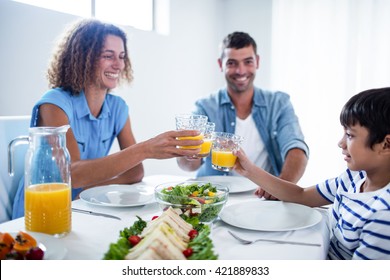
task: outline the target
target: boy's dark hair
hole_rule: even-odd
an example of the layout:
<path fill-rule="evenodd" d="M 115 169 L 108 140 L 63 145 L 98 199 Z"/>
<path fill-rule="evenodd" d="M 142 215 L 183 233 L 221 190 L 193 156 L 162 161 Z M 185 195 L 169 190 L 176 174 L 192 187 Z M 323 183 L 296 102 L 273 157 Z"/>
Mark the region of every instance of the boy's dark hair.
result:
<path fill-rule="evenodd" d="M 245 47 L 252 46 L 254 50 L 255 54 L 257 54 L 257 46 L 255 41 L 248 33 L 242 32 L 234 32 L 229 34 L 224 38 L 220 48 L 221 54 L 221 59 L 223 59 L 224 55 L 224 51 L 227 47 L 228 48 L 240 49 Z"/>
<path fill-rule="evenodd" d="M 343 108 L 340 115 L 340 121 L 342 126 L 347 127 L 354 125 L 358 123 L 362 126 L 368 129 L 369 133 L 368 142 L 368 146 L 372 148 L 374 144 L 382 142 L 386 135 L 390 134 L 390 87 L 385 88 L 371 89 L 359 93 L 350 98 Z"/>

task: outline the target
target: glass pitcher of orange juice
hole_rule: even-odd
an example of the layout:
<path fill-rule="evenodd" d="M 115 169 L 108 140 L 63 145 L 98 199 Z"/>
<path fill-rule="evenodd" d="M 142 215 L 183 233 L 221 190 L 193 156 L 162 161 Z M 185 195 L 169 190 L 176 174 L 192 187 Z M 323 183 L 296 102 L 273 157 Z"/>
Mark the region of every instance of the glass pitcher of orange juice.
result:
<path fill-rule="evenodd" d="M 20 137 L 13 141 L 10 145 L 15 145 L 19 141 L 26 141 L 28 138 L 29 147 L 26 154 L 25 163 L 25 224 L 26 230 L 31 231 L 49 234 L 59 237 L 63 236 L 71 231 L 71 187 L 70 164 L 70 156 L 66 146 L 66 133 L 70 126 L 65 125 L 60 127 L 34 127 L 29 129 L 29 138 Z"/>

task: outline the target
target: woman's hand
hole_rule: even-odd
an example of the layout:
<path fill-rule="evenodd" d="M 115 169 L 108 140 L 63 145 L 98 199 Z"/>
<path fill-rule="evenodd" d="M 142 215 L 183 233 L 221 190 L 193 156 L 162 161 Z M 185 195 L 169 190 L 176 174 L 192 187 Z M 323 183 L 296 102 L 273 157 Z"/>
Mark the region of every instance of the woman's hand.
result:
<path fill-rule="evenodd" d="M 178 137 L 191 137 L 198 136 L 201 132 L 194 130 L 183 130 L 179 131 L 173 130 L 175 131 L 170 131 L 160 134 L 155 137 L 148 140 L 144 142 L 147 158 L 162 159 L 166 159 L 176 157 L 180 157 L 185 156 L 190 157 L 200 152 L 200 148 L 196 149 L 191 148 L 187 149 L 179 148 L 179 146 L 198 146 L 202 144 L 204 140 L 199 140 L 183 139 L 179 140 Z"/>

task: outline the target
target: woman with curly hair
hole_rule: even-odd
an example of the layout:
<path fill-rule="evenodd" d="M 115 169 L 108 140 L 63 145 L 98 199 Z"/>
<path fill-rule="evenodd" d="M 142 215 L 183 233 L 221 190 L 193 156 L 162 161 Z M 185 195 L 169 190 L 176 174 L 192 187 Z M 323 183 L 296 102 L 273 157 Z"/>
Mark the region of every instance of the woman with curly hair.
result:
<path fill-rule="evenodd" d="M 141 181 L 144 175 L 144 171 L 142 161 L 149 158 L 162 159 L 184 156 L 192 156 L 198 153 L 199 149 L 176 149 L 180 142 L 180 146 L 202 144 L 201 140 L 177 140 L 178 137 L 199 135 L 199 131 L 168 131 L 146 141 L 137 143 L 132 131 L 128 107 L 123 99 L 110 92 L 123 81 L 130 83 L 133 79 L 131 64 L 128 54 L 126 34 L 116 26 L 91 19 L 84 19 L 76 23 L 64 36 L 53 56 L 48 72 L 48 78 L 51 89 L 37 102 L 33 109 L 31 123 L 32 127 L 41 126 L 58 127 L 69 123 L 70 127 L 66 136 L 67 147 L 71 156 L 72 199 L 76 198 L 82 190 L 100 185 L 114 184 L 129 184 Z M 24 190 L 22 180 L 14 200 L 13 218 L 24 216 Z M 117 137 L 120 151 L 109 155 L 110 148 Z"/>

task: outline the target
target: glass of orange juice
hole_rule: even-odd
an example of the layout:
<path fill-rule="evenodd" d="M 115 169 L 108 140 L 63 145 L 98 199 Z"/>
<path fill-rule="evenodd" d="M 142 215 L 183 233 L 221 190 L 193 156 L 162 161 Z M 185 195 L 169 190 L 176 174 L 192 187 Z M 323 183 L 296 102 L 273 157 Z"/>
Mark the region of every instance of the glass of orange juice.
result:
<path fill-rule="evenodd" d="M 211 149 L 213 138 L 214 140 L 215 123 L 211 122 L 207 122 L 204 133 L 203 143 L 200 148 L 201 149 L 197 157 L 201 158 L 202 157 L 207 157 L 209 154 Z"/>
<path fill-rule="evenodd" d="M 221 171 L 227 172 L 231 171 L 231 170 L 235 163 L 237 156 L 233 155 L 233 151 L 237 151 L 240 147 L 240 146 L 244 138 L 236 134 L 221 132 L 214 133 L 215 137 L 213 141 L 211 154 L 211 158 L 212 168 Z"/>
<path fill-rule="evenodd" d="M 197 130 L 201 132 L 200 134 L 196 136 L 192 136 L 180 137 L 177 139 L 182 140 L 203 140 L 204 138 L 204 133 L 206 126 L 208 118 L 208 117 L 203 115 L 189 114 L 181 114 L 175 116 L 176 124 L 176 129 L 179 130 Z M 178 148 L 185 149 L 196 149 L 200 148 L 200 144 L 199 146 L 178 146 Z"/>

